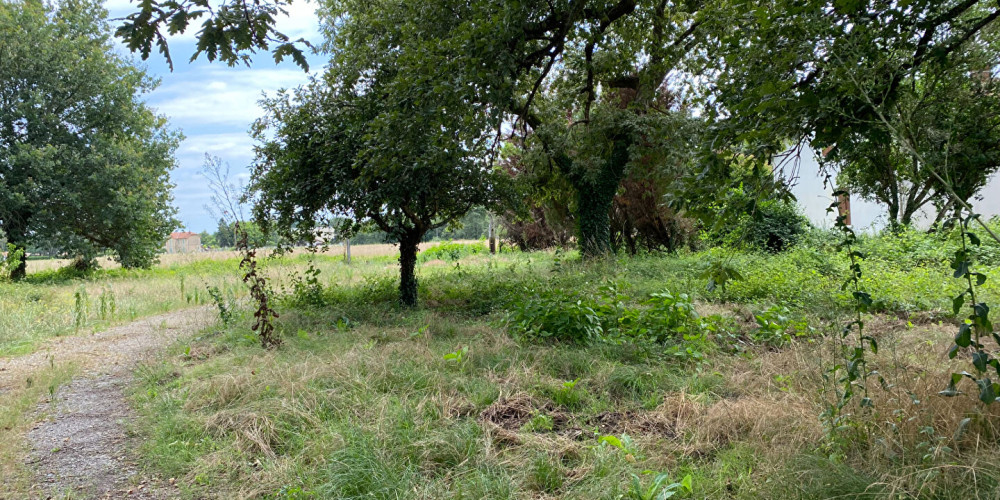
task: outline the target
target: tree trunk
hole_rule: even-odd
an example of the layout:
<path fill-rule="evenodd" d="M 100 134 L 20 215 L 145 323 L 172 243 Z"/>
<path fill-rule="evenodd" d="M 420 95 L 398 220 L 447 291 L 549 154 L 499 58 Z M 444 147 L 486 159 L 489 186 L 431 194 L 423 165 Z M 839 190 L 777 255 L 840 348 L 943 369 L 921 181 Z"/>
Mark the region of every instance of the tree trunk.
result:
<path fill-rule="evenodd" d="M 17 266 L 11 269 L 10 279 L 14 281 L 18 281 L 26 277 L 27 253 L 25 245 L 15 242 L 9 242 L 14 245 L 15 252 L 19 250 L 21 251 L 19 262 Z"/>
<path fill-rule="evenodd" d="M 620 137 L 615 140 L 610 158 L 595 180 L 586 180 L 578 174 L 574 183 L 577 193 L 577 203 L 579 230 L 579 243 L 583 257 L 589 258 L 607 255 L 611 250 L 610 213 L 616 193 L 624 177 L 629 159 L 628 153 L 630 142 L 626 137 Z"/>
<path fill-rule="evenodd" d="M 350 238 L 345 238 L 345 263 L 348 265 L 352 264 L 351 263 L 351 247 Z"/>
<path fill-rule="evenodd" d="M 10 224 L 3 228 L 7 235 L 7 242 L 11 245 L 16 253 L 19 249 L 21 254 L 20 261 L 16 267 L 11 268 L 9 279 L 16 281 L 20 280 L 26 277 L 27 256 L 26 245 L 25 241 L 27 232 L 23 227 L 23 225 L 13 221 L 21 220 L 23 220 L 23 217 L 15 216 Z M 1 250 L 7 250 L 6 248 Z"/>
<path fill-rule="evenodd" d="M 417 259 L 418 244 L 419 244 L 423 235 L 415 233 L 411 233 L 400 239 L 399 243 L 400 247 L 400 276 L 399 299 L 402 305 L 408 307 L 415 307 L 417 304 L 417 297 L 418 285 L 415 273 L 415 267 Z"/>
<path fill-rule="evenodd" d="M 493 214 L 488 214 L 488 222 L 489 226 L 488 232 L 489 246 L 489 250 L 491 254 L 496 254 L 496 227 Z"/>
<path fill-rule="evenodd" d="M 577 187 L 578 201 L 579 235 L 580 239 L 579 243 L 582 255 L 586 258 L 599 257 L 611 252 L 610 230 L 610 211 L 613 199 L 613 193 L 608 197 L 606 187 L 602 190 L 600 186 L 585 186 Z"/>

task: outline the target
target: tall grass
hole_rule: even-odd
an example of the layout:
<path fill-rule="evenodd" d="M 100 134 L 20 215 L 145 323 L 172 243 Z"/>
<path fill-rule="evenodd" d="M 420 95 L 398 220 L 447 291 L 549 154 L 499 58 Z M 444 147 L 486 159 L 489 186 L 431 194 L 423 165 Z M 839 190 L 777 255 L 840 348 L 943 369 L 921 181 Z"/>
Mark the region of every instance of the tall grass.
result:
<path fill-rule="evenodd" d="M 278 352 L 262 352 L 246 333 L 246 315 L 214 336 L 176 346 L 175 355 L 147 369 L 133 399 L 143 409 L 147 463 L 176 478 L 191 497 L 369 498 L 619 498 L 630 490 L 632 473 L 650 481 L 644 471 L 668 472 L 676 479 L 691 474 L 697 498 L 972 498 L 998 489 L 1000 451 L 993 428 L 1000 415 L 981 411 L 971 399 L 945 399 L 936 395 L 955 367 L 943 355 L 951 336 L 948 296 L 954 286 L 947 264 L 938 257 L 915 267 L 899 257 L 870 257 L 866 285 L 882 303 L 867 323 L 882 347 L 872 359 L 890 385 L 871 389 L 876 409 L 855 415 L 853 427 L 830 434 L 818 417 L 834 396 L 824 375 L 837 347 L 837 318 L 850 313 L 850 303 L 839 293 L 847 268 L 830 249 L 816 245 L 775 256 L 713 251 L 668 256 L 652 255 L 590 263 L 556 252 L 490 256 L 471 252 L 446 265 L 429 258 L 419 266 L 421 308 L 410 310 L 395 305 L 396 270 L 389 259 L 323 270 L 323 289 L 306 302 L 289 289 L 279 327 L 287 342 Z M 653 345 L 610 342 L 582 346 L 553 342 L 518 343 L 504 329 L 508 310 L 538 289 L 573 290 L 587 297 L 611 286 L 625 308 L 641 308 L 650 294 L 667 290 L 692 294 L 703 317 L 716 315 L 711 341 L 718 345 L 700 360 L 675 356 Z M 752 317 L 776 304 L 788 307 L 788 314 L 809 322 L 816 332 L 776 346 L 754 340 L 759 325 Z M 744 276 L 722 290 L 708 291 L 700 272 L 714 259 L 725 259 Z M 979 417 L 956 439 L 955 425 L 973 412 Z M 598 439 L 610 434 L 627 444 L 617 448 Z M 987 302 L 998 299 L 996 288 L 987 290 Z"/>

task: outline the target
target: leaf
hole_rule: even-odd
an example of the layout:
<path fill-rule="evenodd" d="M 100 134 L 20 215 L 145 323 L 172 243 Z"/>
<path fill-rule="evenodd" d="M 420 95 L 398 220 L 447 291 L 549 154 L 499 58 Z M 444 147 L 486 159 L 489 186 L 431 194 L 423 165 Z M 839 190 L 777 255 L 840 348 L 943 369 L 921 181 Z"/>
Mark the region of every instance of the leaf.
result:
<path fill-rule="evenodd" d="M 973 363 L 976 368 L 979 372 L 985 372 L 986 370 L 989 359 L 989 354 L 985 352 L 981 351 L 977 351 L 973 353 Z"/>
<path fill-rule="evenodd" d="M 977 384 L 980 388 L 979 400 L 986 404 L 991 404 L 995 402 L 997 398 L 997 384 L 993 384 L 989 378 L 986 378 L 977 380 Z"/>
<path fill-rule="evenodd" d="M 622 443 L 620 439 L 615 436 L 611 435 L 607 435 L 599 438 L 599 443 L 604 444 L 606 443 L 620 449 L 624 449 L 624 445 Z"/>
<path fill-rule="evenodd" d="M 964 305 L 965 301 L 965 292 L 964 292 L 953 298 L 953 314 L 958 315 Z"/>
<path fill-rule="evenodd" d="M 955 270 L 954 274 L 954 278 L 961 278 L 968 274 L 969 270 L 969 262 L 964 260 L 963 260 L 956 263 L 952 266 Z"/>
<path fill-rule="evenodd" d="M 960 327 L 958 334 L 955 337 L 955 344 L 963 348 L 969 347 L 971 344 L 971 337 L 972 331 L 970 325 L 964 322 Z"/>
<path fill-rule="evenodd" d="M 687 474 L 681 481 L 681 487 L 689 493 L 693 491 L 693 487 L 692 485 L 693 479 L 691 474 Z"/>

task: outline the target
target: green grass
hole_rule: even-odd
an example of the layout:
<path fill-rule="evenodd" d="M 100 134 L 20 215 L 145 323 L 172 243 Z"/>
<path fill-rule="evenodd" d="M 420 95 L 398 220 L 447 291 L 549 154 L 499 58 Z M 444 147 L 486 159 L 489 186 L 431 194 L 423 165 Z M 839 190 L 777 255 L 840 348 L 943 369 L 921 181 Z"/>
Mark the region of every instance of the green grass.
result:
<path fill-rule="evenodd" d="M 924 353 L 944 351 L 951 334 L 947 325 L 900 330 L 891 314 L 870 321 L 885 351 L 873 360 L 901 387 L 931 404 L 917 409 L 909 399 L 883 395 L 884 406 L 858 420 L 870 437 L 848 442 L 828 441 L 818 418 L 832 396 L 822 376 L 837 337 L 807 336 L 782 346 L 752 343 L 753 313 L 781 303 L 821 333 L 839 331 L 838 321 L 851 312 L 839 289 L 847 269 L 830 251 L 804 248 L 776 256 L 711 251 L 667 257 L 655 255 L 585 264 L 556 254 L 467 255 L 448 265 L 430 263 L 419 268 L 421 308 L 406 311 L 395 304 L 395 271 L 387 259 L 354 267 L 324 267 L 322 291 L 291 291 L 281 300 L 279 328 L 286 342 L 277 352 L 262 352 L 248 333 L 246 311 L 237 323 L 178 346 L 162 363 L 145 369 L 133 399 L 144 415 L 137 427 L 148 439 L 142 451 L 149 467 L 179 480 L 189 497 L 338 498 L 620 498 L 629 491 L 632 473 L 651 480 L 644 471 L 669 472 L 676 480 L 691 473 L 697 498 L 941 498 L 947 494 L 973 495 L 994 481 L 990 469 L 1000 456 L 998 448 L 987 444 L 972 455 L 947 454 L 930 460 L 917 458 L 928 426 L 941 436 L 951 431 L 970 402 L 936 397 L 952 367 Z M 611 282 L 626 307 L 642 308 L 648 294 L 667 290 L 692 294 L 704 315 L 715 314 L 718 326 L 699 361 L 677 356 L 669 346 L 603 343 L 517 342 L 506 332 L 507 313 L 531 289 L 562 289 L 594 294 Z M 894 260 L 871 258 L 865 283 L 890 314 L 933 313 L 948 321 L 949 294 L 958 286 L 940 260 L 912 268 Z M 738 265 L 744 277 L 722 291 L 708 292 L 699 271 L 719 257 Z M 878 449 L 890 440 L 907 452 L 906 459 L 891 461 Z M 599 441 L 603 435 L 630 436 L 624 450 Z M 942 464 L 980 473 L 979 487 Z M 987 301 L 996 301 L 998 288 L 991 284 L 982 291 Z M 906 375 L 909 364 L 925 363 L 919 376 Z M 884 422 L 913 416 L 891 432 Z M 463 361 L 445 359 L 461 349 Z"/>
<path fill-rule="evenodd" d="M 904 234 L 910 254 L 881 252 L 893 246 L 880 239 L 867 240 L 864 283 L 877 303 L 877 315 L 865 319 L 882 348 L 871 360 L 893 387 L 873 389 L 876 409 L 852 415 L 852 427 L 831 436 L 818 419 L 833 398 L 834 383 L 823 378 L 832 364 L 840 326 L 851 313 L 849 298 L 841 290 L 848 264 L 828 245 L 814 242 L 777 256 L 714 250 L 667 256 L 657 254 L 584 263 L 572 252 L 490 255 L 470 251 L 447 261 L 423 258 L 418 269 L 420 308 L 405 309 L 396 305 L 397 269 L 393 257 L 356 257 L 352 267 L 324 255 L 311 260 L 320 271 L 316 284 L 304 279 L 310 260 L 302 255 L 268 263 L 285 343 L 277 351 L 262 351 L 249 327 L 252 318 L 232 261 L 199 262 L 148 271 L 103 271 L 79 278 L 52 273 L 0 288 L 42 295 L 38 300 L 9 300 L 10 322 L 22 322 L 0 344 L 8 352 L 26 352 L 49 336 L 75 332 L 76 291 L 86 290 L 87 313 L 80 330 L 100 328 L 138 316 L 199 303 L 210 304 L 205 285 L 220 285 L 236 310 L 236 321 L 181 340 L 160 362 L 141 368 L 132 399 L 142 416 L 135 423 L 145 467 L 164 477 L 174 477 L 187 498 L 624 498 L 636 473 L 645 485 L 660 471 L 677 480 L 691 474 L 695 498 L 968 498 L 997 487 L 996 411 L 978 409 L 970 398 L 945 399 L 936 395 L 952 372 L 968 368 L 965 361 L 942 357 L 955 331 L 950 299 L 959 288 L 940 246 Z M 688 293 L 710 330 L 706 338 L 684 339 L 679 334 L 659 344 L 626 335 L 586 344 L 557 340 L 518 340 L 508 322 L 511 312 L 541 291 L 571 292 L 595 304 L 605 331 L 633 331 L 614 322 L 645 317 L 651 293 Z M 813 330 L 788 342 L 761 341 L 753 316 L 776 306 L 796 324 L 806 321 Z M 743 278 L 709 292 L 702 271 L 718 260 L 739 270 Z M 977 266 L 990 276 L 980 299 L 994 305 L 1000 297 L 996 261 Z M 117 314 L 100 318 L 100 294 L 109 288 L 115 294 Z M 963 441 L 950 440 L 959 419 L 979 412 Z M 600 440 L 610 434 L 623 444 L 619 447 Z"/>

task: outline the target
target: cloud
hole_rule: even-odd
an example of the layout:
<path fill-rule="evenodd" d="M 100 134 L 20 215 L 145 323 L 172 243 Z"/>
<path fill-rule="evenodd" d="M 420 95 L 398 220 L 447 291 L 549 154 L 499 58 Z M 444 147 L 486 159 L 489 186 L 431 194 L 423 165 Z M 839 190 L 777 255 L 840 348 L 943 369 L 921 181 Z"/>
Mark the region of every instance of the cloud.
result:
<path fill-rule="evenodd" d="M 206 153 L 210 155 L 219 157 L 233 161 L 251 158 L 253 154 L 253 140 L 247 133 L 218 133 L 214 134 L 198 134 L 186 139 L 179 149 L 178 154 L 186 156 L 194 154 L 200 161 Z"/>
<path fill-rule="evenodd" d="M 214 230 L 215 222 L 203 206 L 210 202 L 211 193 L 200 173 L 205 153 L 219 157 L 231 164 L 232 181 L 245 183 L 250 178 L 247 167 L 253 159 L 253 142 L 247 132 L 252 122 L 264 113 L 257 102 L 265 95 L 273 95 L 281 88 L 292 88 L 308 81 L 309 75 L 288 60 L 276 66 L 268 53 L 256 53 L 251 67 L 231 67 L 219 62 L 208 62 L 203 55 L 192 63 L 187 60 L 195 50 L 195 41 L 201 22 L 195 19 L 185 34 L 169 37 L 168 42 L 174 64 L 173 71 L 169 70 L 162 55 L 154 51 L 146 63 L 149 74 L 161 77 L 161 86 L 145 96 L 146 102 L 160 114 L 166 115 L 172 127 L 183 130 L 185 137 L 176 154 L 178 166 L 171 174 L 171 181 L 176 185 L 173 204 L 179 208 L 179 217 L 188 229 L 199 231 L 203 229 Z M 304 0 L 295 0 L 287 8 L 289 16 L 278 16 L 277 29 L 292 39 L 304 38 L 314 43 L 322 42 L 315 3 Z M 137 0 L 107 0 L 105 4 L 112 18 L 121 18 L 139 9 Z M 310 54 L 308 58 L 312 67 L 321 68 L 323 57 Z M 118 51 L 125 54 L 128 50 L 117 40 Z M 229 0 L 211 0 L 213 7 Z M 121 21 L 111 21 L 116 26 Z"/>
<path fill-rule="evenodd" d="M 203 71 L 187 71 L 164 78 L 164 85 L 147 96 L 148 103 L 160 113 L 169 117 L 172 122 L 188 130 L 188 126 L 202 127 L 207 124 L 240 126 L 244 130 L 264 112 L 257 102 L 266 95 L 275 95 L 279 89 L 293 87 L 306 82 L 308 77 L 303 71 L 290 69 L 260 69 L 213 68 Z"/>

